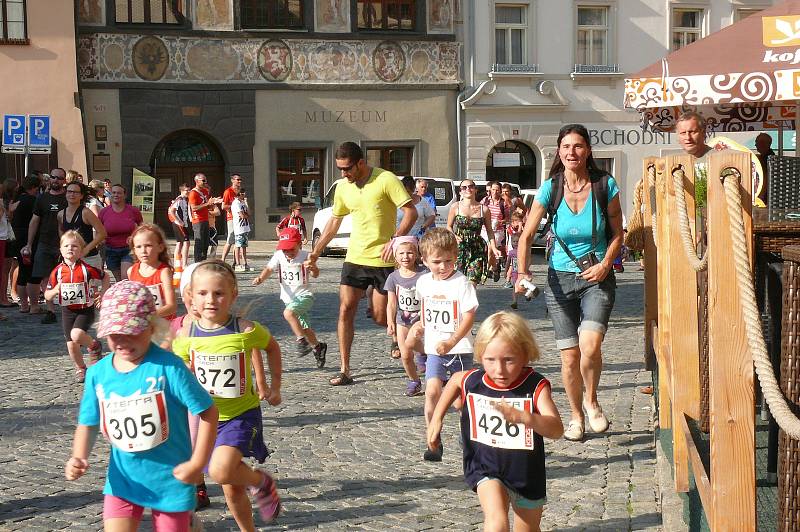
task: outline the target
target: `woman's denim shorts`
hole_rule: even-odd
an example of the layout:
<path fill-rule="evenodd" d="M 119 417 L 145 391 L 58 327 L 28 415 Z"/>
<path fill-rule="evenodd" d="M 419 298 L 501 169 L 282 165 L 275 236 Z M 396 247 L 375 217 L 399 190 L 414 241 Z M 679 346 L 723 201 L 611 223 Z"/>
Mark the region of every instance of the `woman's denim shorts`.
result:
<path fill-rule="evenodd" d="M 583 330 L 596 331 L 604 335 L 606 331 L 615 300 L 616 280 L 612 270 L 601 283 L 589 283 L 573 272 L 558 271 L 550 268 L 545 289 L 545 299 L 553 325 L 557 349 L 562 350 L 572 348 L 579 345 L 579 333 Z"/>

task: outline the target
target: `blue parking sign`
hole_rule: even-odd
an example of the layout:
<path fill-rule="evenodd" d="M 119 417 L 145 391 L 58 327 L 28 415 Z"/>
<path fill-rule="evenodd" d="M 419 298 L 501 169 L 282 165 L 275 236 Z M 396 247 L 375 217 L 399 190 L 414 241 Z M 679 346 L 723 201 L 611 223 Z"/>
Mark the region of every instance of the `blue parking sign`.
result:
<path fill-rule="evenodd" d="M 18 147 L 24 149 L 25 143 L 26 123 L 26 119 L 25 115 L 4 115 L 3 122 L 3 136 L 2 143 L 3 147 Z"/>
<path fill-rule="evenodd" d="M 28 120 L 28 143 L 31 153 L 40 152 L 49 152 L 51 144 L 50 127 L 50 115 L 29 115 Z"/>

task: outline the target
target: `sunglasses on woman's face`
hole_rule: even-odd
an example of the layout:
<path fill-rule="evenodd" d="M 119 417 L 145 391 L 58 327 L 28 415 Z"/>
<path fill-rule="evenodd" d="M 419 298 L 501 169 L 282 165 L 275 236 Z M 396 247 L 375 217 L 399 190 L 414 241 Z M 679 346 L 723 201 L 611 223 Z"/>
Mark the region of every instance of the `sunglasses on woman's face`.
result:
<path fill-rule="evenodd" d="M 460 186 L 460 189 L 463 190 L 474 189 L 475 187 L 474 183 L 469 185 L 464 185 Z"/>

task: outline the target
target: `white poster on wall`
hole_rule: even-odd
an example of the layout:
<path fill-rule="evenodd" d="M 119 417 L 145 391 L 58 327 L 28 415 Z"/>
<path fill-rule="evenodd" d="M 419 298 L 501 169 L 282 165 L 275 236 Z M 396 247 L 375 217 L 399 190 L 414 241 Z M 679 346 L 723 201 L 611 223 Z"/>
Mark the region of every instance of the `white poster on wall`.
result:
<path fill-rule="evenodd" d="M 497 168 L 502 167 L 520 167 L 520 153 L 493 153 L 493 167 Z"/>

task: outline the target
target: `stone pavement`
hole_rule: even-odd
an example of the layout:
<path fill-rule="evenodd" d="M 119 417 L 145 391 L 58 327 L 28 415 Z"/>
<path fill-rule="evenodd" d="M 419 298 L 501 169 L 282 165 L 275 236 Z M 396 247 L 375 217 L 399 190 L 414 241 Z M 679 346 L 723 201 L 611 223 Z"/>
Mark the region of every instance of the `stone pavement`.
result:
<path fill-rule="evenodd" d="M 316 284 L 317 297 L 311 321 L 321 338 L 330 344 L 326 369 L 313 368 L 313 357 L 298 359 L 291 348 L 291 333 L 282 319 L 274 280 L 256 289 L 248 285 L 255 274 L 242 274 L 240 306 L 255 301 L 249 316 L 269 326 L 284 347 L 283 403 L 275 408 L 264 404 L 266 441 L 274 452 L 264 466 L 276 475 L 285 510 L 275 524 L 265 529 L 480 530 L 482 518 L 477 497 L 463 483 L 456 414 L 449 414 L 445 422 L 443 463 L 423 462 L 423 398 L 404 397 L 405 380 L 399 363 L 388 356 L 389 341 L 384 330 L 373 325 L 359 309 L 353 359 L 355 386 L 332 388 L 326 381 L 338 368 L 336 330 L 337 286 L 341 258 L 324 258 L 319 262 L 323 272 Z M 63 479 L 63 464 L 69 456 L 81 386 L 74 383 L 59 325 L 40 326 L 37 318 L 6 311 L 11 320 L 0 323 L 0 372 L 5 392 L 0 397 L 0 530 L 101 530 L 102 490 L 108 446 L 100 437 L 91 459 L 90 471 L 79 481 L 68 483 Z M 589 433 L 585 442 L 546 441 L 548 472 L 548 500 L 543 519 L 544 530 L 662 530 L 656 477 L 651 398 L 635 391 L 649 380 L 642 363 L 642 276 L 633 263 L 618 279 L 617 303 L 604 347 L 605 361 L 599 397 L 613 425 L 603 436 Z M 544 354 L 536 368 L 552 381 L 555 401 L 566 422 L 568 410 L 560 376 L 560 363 L 542 297 L 530 303 L 520 301 L 520 313 L 529 319 Z M 212 506 L 200 514 L 206 530 L 232 530 L 236 525 L 227 512 L 219 486 L 209 484 Z M 477 321 L 509 305 L 510 292 L 491 282 L 478 290 L 480 304 Z M 537 266 L 537 279 L 542 279 L 542 266 Z"/>

